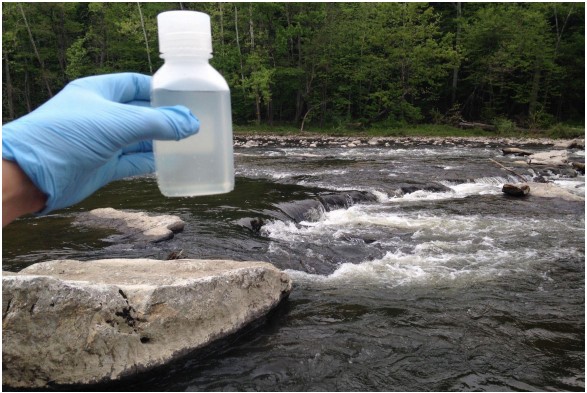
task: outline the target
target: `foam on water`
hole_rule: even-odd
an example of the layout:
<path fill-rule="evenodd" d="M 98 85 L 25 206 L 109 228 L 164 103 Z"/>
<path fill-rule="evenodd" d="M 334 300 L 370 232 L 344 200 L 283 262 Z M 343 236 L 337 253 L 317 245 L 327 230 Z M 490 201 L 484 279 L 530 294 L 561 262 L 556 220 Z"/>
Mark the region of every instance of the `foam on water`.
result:
<path fill-rule="evenodd" d="M 469 285 L 475 282 L 493 279 L 514 273 L 525 271 L 530 264 L 539 263 L 536 252 L 532 249 L 510 250 L 500 250 L 498 259 L 494 249 L 481 250 L 471 253 L 451 253 L 447 252 L 437 253 L 436 246 L 426 245 L 416 248 L 415 253 L 406 253 L 399 251 L 387 253 L 383 258 L 358 264 L 344 263 L 333 273 L 327 276 L 316 275 L 298 271 L 288 270 L 294 281 L 308 285 L 336 287 L 348 286 L 355 287 L 381 286 L 386 287 L 395 287 L 405 285 Z M 517 263 L 504 262 L 513 260 Z"/>
<path fill-rule="evenodd" d="M 530 217 L 514 220 L 508 217 L 475 215 L 467 216 L 425 213 L 409 213 L 386 209 L 384 205 L 355 205 L 348 208 L 324 213 L 321 219 L 315 222 L 287 223 L 279 221 L 268 223 L 263 229 L 266 236 L 277 241 L 292 243 L 309 242 L 316 244 L 328 244 L 344 237 L 348 232 L 359 236 L 361 232 L 383 235 L 372 245 L 388 250 L 382 258 L 364 261 L 360 264 L 343 262 L 332 274 L 326 276 L 297 271 L 288 271 L 296 282 L 312 285 L 341 286 L 358 286 L 381 285 L 387 287 L 402 285 L 468 284 L 528 270 L 555 257 L 571 256 L 576 250 L 561 249 L 557 243 L 551 243 L 549 251 L 537 252 L 535 246 L 536 241 L 545 242 L 566 231 L 578 231 L 585 222 L 571 223 L 564 219 L 544 221 Z M 408 233 L 407 237 L 396 237 L 397 232 Z M 519 239 L 514 244 L 510 239 Z"/>
<path fill-rule="evenodd" d="M 554 184 L 578 196 L 585 197 L 585 179 L 583 175 L 574 179 L 559 179 L 554 181 Z"/>

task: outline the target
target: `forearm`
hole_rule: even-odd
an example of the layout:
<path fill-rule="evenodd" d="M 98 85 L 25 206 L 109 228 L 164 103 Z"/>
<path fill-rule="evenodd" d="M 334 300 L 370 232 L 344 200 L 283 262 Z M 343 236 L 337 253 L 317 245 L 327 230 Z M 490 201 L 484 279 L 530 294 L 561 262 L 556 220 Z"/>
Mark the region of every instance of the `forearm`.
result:
<path fill-rule="evenodd" d="M 10 223 L 17 218 L 26 214 L 38 212 L 45 207 L 46 197 L 31 181 L 28 177 L 15 162 L 2 160 L 2 225 L 3 227 Z"/>

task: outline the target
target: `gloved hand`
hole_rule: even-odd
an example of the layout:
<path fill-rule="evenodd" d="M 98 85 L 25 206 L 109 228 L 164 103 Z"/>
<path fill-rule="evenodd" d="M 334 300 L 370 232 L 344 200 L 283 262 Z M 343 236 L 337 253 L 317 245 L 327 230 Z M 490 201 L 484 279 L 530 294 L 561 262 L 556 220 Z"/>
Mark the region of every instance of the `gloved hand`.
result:
<path fill-rule="evenodd" d="M 15 161 L 37 187 L 48 196 L 46 204 L 40 215 L 78 203 L 109 182 L 126 177 L 153 172 L 155 168 L 152 150 L 152 140 L 179 140 L 194 134 L 199 130 L 199 122 L 189 110 L 182 106 L 149 108 L 151 76 L 131 73 L 123 73 L 82 78 L 69 83 L 60 93 L 31 113 L 3 126 L 2 131 L 2 159 Z"/>

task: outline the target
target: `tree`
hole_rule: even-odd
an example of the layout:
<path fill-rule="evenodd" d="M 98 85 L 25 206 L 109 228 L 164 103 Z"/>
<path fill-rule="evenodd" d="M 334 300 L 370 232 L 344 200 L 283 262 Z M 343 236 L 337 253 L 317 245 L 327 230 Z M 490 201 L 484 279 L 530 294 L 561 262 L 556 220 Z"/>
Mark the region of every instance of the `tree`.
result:
<path fill-rule="evenodd" d="M 237 123 L 286 122 L 306 126 L 367 126 L 380 122 L 390 125 L 425 121 L 435 111 L 449 109 L 452 104 L 459 103 L 466 119 L 491 121 L 499 116 L 515 120 L 522 125 L 542 127 L 556 121 L 584 122 L 584 5 L 579 3 L 212 3 L 3 3 L 3 116 L 6 121 L 31 111 L 64 86 L 69 80 L 87 75 L 126 71 L 151 73 L 163 63 L 158 57 L 156 15 L 171 9 L 200 10 L 211 15 L 214 55 L 210 62 L 226 77 L 232 93 L 233 118 Z"/>

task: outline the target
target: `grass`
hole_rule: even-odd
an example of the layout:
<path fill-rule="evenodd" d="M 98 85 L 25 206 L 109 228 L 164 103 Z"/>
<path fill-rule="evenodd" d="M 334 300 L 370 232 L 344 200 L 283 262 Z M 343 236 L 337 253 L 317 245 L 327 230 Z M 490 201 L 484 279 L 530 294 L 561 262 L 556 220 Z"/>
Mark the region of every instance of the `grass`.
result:
<path fill-rule="evenodd" d="M 438 137 L 442 138 L 451 137 L 513 137 L 564 139 L 585 138 L 585 131 L 583 126 L 571 126 L 560 124 L 554 125 L 550 129 L 533 131 L 527 130 L 522 131 L 513 129 L 504 131 L 488 131 L 480 129 L 463 129 L 447 125 L 430 124 L 412 125 L 397 127 L 386 127 L 377 125 L 364 129 L 356 129 L 341 127 L 327 127 L 321 128 L 310 126 L 306 127 L 303 133 L 300 133 L 299 128 L 292 125 L 279 125 L 271 126 L 263 124 L 260 125 L 234 125 L 234 134 L 239 135 L 262 134 L 273 135 L 303 135 L 314 134 L 332 136 L 363 137 Z"/>

